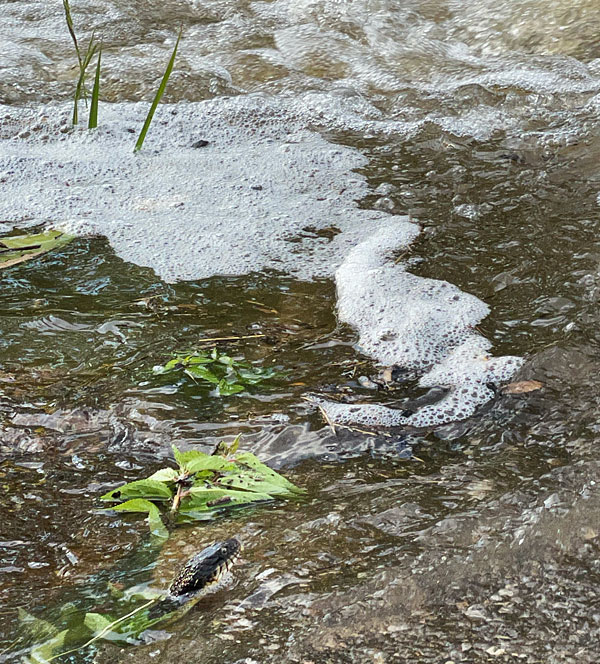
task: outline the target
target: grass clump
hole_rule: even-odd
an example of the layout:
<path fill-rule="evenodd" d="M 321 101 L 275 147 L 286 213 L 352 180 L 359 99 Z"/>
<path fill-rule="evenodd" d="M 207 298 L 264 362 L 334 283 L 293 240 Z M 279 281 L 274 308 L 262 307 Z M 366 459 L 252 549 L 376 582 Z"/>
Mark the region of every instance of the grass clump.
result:
<path fill-rule="evenodd" d="M 86 76 L 88 68 L 95 54 L 101 48 L 101 44 L 95 37 L 93 32 L 86 50 L 83 56 L 74 29 L 69 0 L 63 0 L 63 5 L 67 24 L 75 49 L 77 57 L 79 69 L 79 74 L 74 95 L 74 104 L 72 118 L 72 124 L 77 126 L 79 119 L 79 111 L 78 113 L 79 102 L 82 98 L 87 102 Z M 90 113 L 89 128 L 97 126 L 97 98 L 99 87 L 100 63 L 100 56 L 99 54 L 96 75 L 97 82 L 94 86 L 96 96 L 95 115 L 94 125 L 92 126 L 92 118 Z"/>

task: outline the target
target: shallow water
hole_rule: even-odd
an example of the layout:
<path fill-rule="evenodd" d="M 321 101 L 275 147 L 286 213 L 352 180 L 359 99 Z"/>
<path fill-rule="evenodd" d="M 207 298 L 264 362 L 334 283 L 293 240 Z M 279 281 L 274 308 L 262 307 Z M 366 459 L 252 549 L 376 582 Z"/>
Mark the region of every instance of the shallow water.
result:
<path fill-rule="evenodd" d="M 124 2 L 108 1 L 74 4 L 75 27 L 83 42 L 95 27 L 104 34 L 105 99 L 120 102 L 149 101 L 182 23 L 185 35 L 166 99 L 173 103 L 264 93 L 266 123 L 271 122 L 271 100 L 289 99 L 297 118 L 332 144 L 356 150 L 369 188 L 361 208 L 414 216 L 424 229 L 410 250 L 411 272 L 448 281 L 485 301 L 492 311 L 480 326 L 495 353 L 525 356 L 521 378 L 541 380 L 543 389 L 525 395 L 500 395 L 472 418 L 431 431 L 332 432 L 302 397 L 307 393 L 347 390 L 368 400 L 403 403 L 422 394 L 410 384 L 384 394 L 361 388 L 356 378 L 379 371 L 353 347 L 355 332 L 335 322 L 335 284 L 329 279 L 302 281 L 275 270 L 167 284 L 148 268 L 123 261 L 103 238 L 79 238 L 53 255 L 0 273 L 0 441 L 3 519 L 0 531 L 0 660 L 20 657 L 18 608 L 55 623 L 68 601 L 80 612 L 112 607 L 106 583 L 165 585 L 180 563 L 211 540 L 238 534 L 245 543 L 244 561 L 234 569 L 234 583 L 198 604 L 182 621 L 166 628 L 170 638 L 127 648 L 109 644 L 74 655 L 70 661 L 182 661 L 335 662 L 454 661 L 595 662 L 600 626 L 598 602 L 600 523 L 597 448 L 600 242 L 598 236 L 600 58 L 596 2 L 396 2 Z M 151 545 L 143 519 L 99 513 L 97 497 L 119 482 L 145 476 L 165 463 L 172 441 L 209 450 L 219 438 L 240 432 L 246 446 L 308 490 L 306 499 L 249 509 L 205 523 L 179 527 L 161 551 Z M 67 101 L 73 91 L 74 57 L 60 8 L 41 2 L 9 2 L 2 6 L 8 38 L 0 49 L 0 100 L 9 106 L 1 135 L 5 138 L 20 107 Z M 249 394 L 224 399 L 150 374 L 176 350 L 192 348 L 208 337 L 266 335 L 222 346 L 263 366 L 285 369 L 285 376 Z M 8 230 L 32 202 L 24 200 L 4 222 Z"/>

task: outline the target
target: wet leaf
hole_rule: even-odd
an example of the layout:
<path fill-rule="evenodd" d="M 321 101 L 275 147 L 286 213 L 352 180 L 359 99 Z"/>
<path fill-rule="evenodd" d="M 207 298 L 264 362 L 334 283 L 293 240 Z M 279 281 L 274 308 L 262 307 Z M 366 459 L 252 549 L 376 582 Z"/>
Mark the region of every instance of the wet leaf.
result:
<path fill-rule="evenodd" d="M 184 373 L 194 379 L 204 380 L 211 383 L 215 384 L 219 384 L 221 379 L 210 370 L 202 366 L 196 365 L 193 365 L 186 367 Z"/>
<path fill-rule="evenodd" d="M 235 461 L 256 471 L 263 477 L 266 482 L 284 488 L 293 493 L 304 493 L 304 491 L 290 482 L 284 477 L 263 463 L 254 455 L 248 452 L 243 452 L 236 455 Z"/>
<path fill-rule="evenodd" d="M 527 380 L 525 381 L 516 382 L 505 385 L 500 391 L 504 394 L 521 394 L 530 392 L 538 390 L 543 387 L 543 383 L 536 380 Z"/>
<path fill-rule="evenodd" d="M 19 607 L 18 612 L 18 617 L 22 627 L 28 636 L 37 641 L 55 636 L 59 629 L 54 625 L 46 621 L 36 617 Z"/>
<path fill-rule="evenodd" d="M 263 381 L 271 378 L 277 375 L 278 372 L 272 368 L 262 369 L 257 368 L 253 369 L 242 369 L 238 369 L 238 374 L 240 379 L 247 384 L 257 384 Z"/>
<path fill-rule="evenodd" d="M 244 386 L 236 383 L 230 383 L 224 379 L 218 382 L 218 393 L 223 396 L 229 396 L 244 391 Z"/>
<path fill-rule="evenodd" d="M 172 482 L 178 477 L 179 473 L 175 469 L 169 468 L 164 468 L 157 471 L 146 479 L 161 482 Z"/>
<path fill-rule="evenodd" d="M 161 519 L 158 507 L 148 500 L 138 499 L 133 499 L 118 505 L 107 508 L 113 511 L 139 513 L 146 513 L 152 535 L 162 539 L 168 538 L 168 532 Z"/>
<path fill-rule="evenodd" d="M 30 235 L 12 236 L 8 236 L 0 238 L 0 269 L 9 267 L 36 257 L 71 241 L 74 237 L 58 231 L 47 231 L 42 233 Z"/>
<path fill-rule="evenodd" d="M 225 489 L 221 489 L 197 487 L 192 487 L 189 494 L 184 500 L 180 511 L 184 512 L 192 510 L 214 510 L 233 505 L 246 504 L 253 502 L 273 500 L 273 497 L 267 493 L 250 492 Z"/>
<path fill-rule="evenodd" d="M 50 639 L 32 649 L 29 654 L 29 658 L 24 658 L 23 662 L 29 662 L 37 664 L 46 664 L 56 652 L 63 648 L 67 637 L 69 634 L 70 630 L 63 630 Z"/>
<path fill-rule="evenodd" d="M 209 455 L 197 450 L 192 450 L 181 452 L 173 445 L 172 447 L 175 458 L 182 472 L 186 472 L 192 474 L 207 470 L 214 471 L 229 471 L 235 469 L 235 464 L 221 457 L 217 456 Z"/>
<path fill-rule="evenodd" d="M 173 496 L 171 489 L 162 481 L 157 481 L 154 479 L 149 478 L 147 479 L 135 481 L 124 485 L 103 495 L 100 499 L 106 501 L 115 501 L 132 499 L 137 498 L 146 498 L 154 500 L 171 500 Z"/>

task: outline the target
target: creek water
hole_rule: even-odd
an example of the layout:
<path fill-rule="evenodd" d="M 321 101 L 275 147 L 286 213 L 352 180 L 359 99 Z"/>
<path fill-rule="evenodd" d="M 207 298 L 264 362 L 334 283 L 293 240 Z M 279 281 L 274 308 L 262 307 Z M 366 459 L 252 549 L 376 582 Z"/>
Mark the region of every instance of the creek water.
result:
<path fill-rule="evenodd" d="M 340 392 L 377 402 L 419 397 L 423 391 L 412 384 L 376 394 L 357 380 L 381 369 L 355 347 L 356 332 L 337 323 L 333 270 L 299 270 L 256 257 L 257 269 L 232 270 L 226 242 L 219 248 L 226 274 L 218 272 L 218 253 L 209 256 L 213 276 L 178 279 L 190 267 L 132 259 L 116 233 L 80 238 L 43 258 L 0 272 L 0 472 L 3 519 L 0 529 L 0 661 L 16 661 L 26 653 L 22 611 L 54 624 L 115 606 L 107 585 L 164 584 L 188 556 L 212 541 L 238 535 L 246 548 L 231 585 L 202 600 L 185 618 L 138 644 L 104 644 L 69 655 L 69 661 L 244 662 L 596 662 L 600 632 L 600 513 L 598 432 L 599 312 L 600 16 L 596 2 L 549 0 L 444 1 L 404 0 L 143 1 L 87 0 L 72 5 L 75 30 L 84 44 L 94 30 L 103 37 L 103 102 L 136 119 L 152 98 L 181 25 L 184 36 L 156 131 L 168 112 L 208 99 L 213 115 L 259 98 L 252 122 L 265 127 L 275 120 L 274 103 L 291 108 L 318 154 L 325 144 L 339 150 L 349 177 L 358 177 L 359 203 L 336 209 L 336 215 L 411 215 L 424 229 L 408 253 L 412 273 L 447 281 L 487 302 L 492 312 L 479 326 L 497 354 L 521 355 L 526 361 L 516 379 L 538 379 L 543 388 L 526 394 L 501 394 L 465 421 L 425 430 L 364 432 L 329 428 L 303 397 L 310 392 Z M 168 462 L 171 443 L 205 450 L 239 433 L 245 446 L 308 491 L 301 501 L 281 501 L 174 528 L 166 545 L 154 547 L 143 518 L 102 513 L 97 497 L 122 481 L 143 478 Z M 29 145 L 43 157 L 44 138 L 37 146 L 31 115 L 65 115 L 75 85 L 74 55 L 60 2 L 0 2 L 5 37 L 0 48 L 0 136 L 6 157 L 0 187 L 11 186 L 20 153 L 35 166 Z M 219 345 L 236 356 L 280 371 L 280 376 L 240 395 L 218 398 L 202 387 L 153 376 L 152 367 L 213 337 L 263 335 Z M 39 185 L 19 198 L 4 198 L 0 228 L 7 231 L 60 219 L 60 199 L 49 189 L 47 219 Z M 285 192 L 276 192 L 260 209 L 283 224 Z M 222 210 L 231 205 L 231 190 L 202 192 L 208 207 L 222 194 Z M 65 201 L 66 216 L 90 214 L 81 198 Z M 199 127 L 191 123 L 177 135 L 177 140 L 197 140 Z M 248 247 L 260 246 L 260 230 L 246 230 Z M 303 204 L 310 213 L 312 184 L 302 185 Z M 97 175 L 93 161 L 71 173 Z M 389 306 L 403 306 L 400 293 Z"/>

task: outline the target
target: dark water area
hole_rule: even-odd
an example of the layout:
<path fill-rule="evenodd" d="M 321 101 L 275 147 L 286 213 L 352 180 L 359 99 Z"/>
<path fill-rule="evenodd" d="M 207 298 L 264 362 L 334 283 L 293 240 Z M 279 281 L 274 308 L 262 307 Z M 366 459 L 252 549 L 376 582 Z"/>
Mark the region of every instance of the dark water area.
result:
<path fill-rule="evenodd" d="M 86 611 L 122 611 L 108 585 L 165 587 L 185 559 L 212 541 L 238 535 L 245 549 L 230 584 L 203 599 L 181 620 L 135 644 L 100 642 L 57 661 L 81 662 L 326 663 L 461 662 L 596 663 L 600 632 L 599 355 L 600 291 L 598 92 L 597 8 L 590 2 L 300 2 L 83 3 L 75 16 L 84 36 L 101 20 L 107 41 L 107 100 L 122 102 L 149 98 L 180 22 L 196 40 L 169 87 L 170 103 L 263 92 L 267 97 L 316 91 L 337 100 L 341 90 L 363 98 L 388 122 L 417 123 L 404 133 L 318 128 L 325 140 L 361 152 L 370 193 L 358 203 L 365 209 L 412 215 L 424 229 L 405 257 L 413 273 L 449 282 L 487 302 L 492 312 L 479 325 L 495 353 L 526 358 L 516 380 L 540 380 L 543 388 L 524 394 L 499 394 L 471 418 L 431 430 L 355 431 L 329 427 L 304 397 L 311 392 L 343 394 L 398 405 L 424 396 L 413 382 L 376 392 L 360 385 L 359 376 L 375 376 L 382 369 L 359 352 L 354 331 L 336 321 L 334 280 L 301 281 L 274 270 L 167 284 L 150 269 L 123 261 L 104 238 L 79 238 L 47 256 L 0 272 L 0 616 L 0 661 L 19 661 L 40 638 L 25 634 L 24 612 L 56 625 L 79 622 Z M 100 495 L 124 481 L 133 481 L 169 464 L 171 443 L 208 452 L 222 438 L 230 440 L 242 432 L 242 444 L 307 491 L 306 497 L 220 514 L 215 520 L 174 526 L 162 547 L 151 539 L 143 516 L 101 512 Z M 36 3 L 5 3 L 11 40 L 0 53 L 2 103 L 13 108 L 69 98 L 72 59 L 59 10 Z M 280 374 L 242 395 L 218 398 L 207 388 L 151 372 L 177 352 L 215 346 Z"/>

